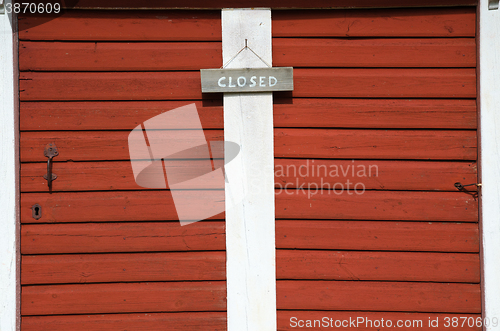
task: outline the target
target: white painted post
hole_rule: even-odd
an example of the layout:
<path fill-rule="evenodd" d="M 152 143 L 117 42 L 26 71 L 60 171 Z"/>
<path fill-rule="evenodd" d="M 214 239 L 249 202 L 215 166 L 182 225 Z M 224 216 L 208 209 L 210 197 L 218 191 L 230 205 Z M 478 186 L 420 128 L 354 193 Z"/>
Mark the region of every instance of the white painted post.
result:
<path fill-rule="evenodd" d="M 479 48 L 480 106 L 481 162 L 482 200 L 482 238 L 484 309 L 484 318 L 491 320 L 496 317 L 500 321 L 500 177 L 500 10 L 488 10 L 488 0 L 480 0 Z M 500 330 L 500 325 L 496 327 L 488 326 L 486 330 Z"/>
<path fill-rule="evenodd" d="M 240 157 L 234 160 L 231 166 L 226 166 L 227 179 L 226 188 L 226 226 L 228 331 L 275 331 L 277 327 L 276 318 L 275 239 L 273 115 L 273 106 L 272 91 L 262 93 L 224 93 L 224 132 L 225 140 L 235 142 L 241 146 Z M 261 60 L 272 66 L 271 9 L 223 9 L 222 14 L 222 34 L 223 64 L 227 63 L 247 44 L 258 56 L 246 49 L 230 62 L 227 68 L 260 68 L 268 66 Z M 244 195 L 243 201 L 232 204 L 231 197 Z"/>
<path fill-rule="evenodd" d="M 16 130 L 16 123 L 14 79 L 14 64 L 18 62 L 14 60 L 14 45 L 13 34 L 8 14 L 0 14 L 0 211 L 0 320 L 0 331 L 16 331 L 18 305 L 17 298 L 18 293 L 17 286 L 18 273 L 17 260 L 17 243 L 16 239 L 18 198 L 17 189 L 17 180 L 18 168 L 16 144 L 17 137 Z"/>

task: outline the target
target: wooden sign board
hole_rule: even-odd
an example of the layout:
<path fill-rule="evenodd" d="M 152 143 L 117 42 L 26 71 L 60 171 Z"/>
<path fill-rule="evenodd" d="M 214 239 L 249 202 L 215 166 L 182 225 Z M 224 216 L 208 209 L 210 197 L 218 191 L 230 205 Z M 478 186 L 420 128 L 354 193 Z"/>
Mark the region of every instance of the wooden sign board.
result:
<path fill-rule="evenodd" d="M 258 92 L 281 91 L 293 91 L 293 67 L 277 67 L 275 68 L 257 68 L 235 69 L 201 69 L 201 75 L 202 93 L 222 92 L 227 93 Z"/>

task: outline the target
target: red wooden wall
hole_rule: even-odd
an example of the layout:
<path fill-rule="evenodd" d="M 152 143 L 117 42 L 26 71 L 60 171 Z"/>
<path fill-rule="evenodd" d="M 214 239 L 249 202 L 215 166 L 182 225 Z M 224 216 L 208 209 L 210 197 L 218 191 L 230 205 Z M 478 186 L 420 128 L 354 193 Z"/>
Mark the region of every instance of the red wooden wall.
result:
<path fill-rule="evenodd" d="M 295 92 L 275 94 L 275 166 L 302 166 L 308 158 L 317 166 L 378 165 L 378 176 L 360 180 L 355 176 L 327 178 L 332 184 L 348 179 L 363 182 L 367 190 L 361 195 L 317 194 L 309 199 L 306 193 L 276 194 L 276 217 L 278 329 L 289 330 L 292 315 L 304 319 L 366 316 L 375 319 L 423 319 L 448 316 L 480 316 L 478 205 L 473 195 L 457 191 L 453 185 L 457 180 L 465 184 L 477 182 L 477 149 L 475 7 L 454 8 L 296 11 L 273 11 L 273 66 L 294 66 Z M 75 10 L 38 26 L 36 18 L 20 18 L 21 178 L 22 330 L 165 330 L 222 330 L 226 329 L 225 232 L 223 215 L 181 228 L 168 190 L 145 190 L 135 184 L 128 157 L 127 137 L 131 129 L 157 114 L 196 101 L 208 140 L 223 140 L 222 96 L 201 94 L 199 69 L 221 67 L 220 11 L 107 11 Z M 58 177 L 50 194 L 42 177 L 46 172 L 45 144 L 54 141 L 60 151 L 53 168 Z M 296 187 L 296 176 L 276 176 L 277 185 Z M 40 203 L 43 217 L 37 221 L 31 217 L 31 205 Z M 318 181 L 317 176 L 299 177 L 299 185 Z"/>
<path fill-rule="evenodd" d="M 320 320 L 324 317 L 341 320 L 360 317 L 376 320 L 423 320 L 424 330 L 445 330 L 443 317 L 480 316 L 481 310 L 478 222 L 478 205 L 473 193 L 458 192 L 454 182 L 477 183 L 477 147 L 475 7 L 466 8 L 390 9 L 340 11 L 273 11 L 273 66 L 294 66 L 295 90 L 289 94 L 275 94 L 275 158 L 277 190 L 276 200 L 277 290 L 278 330 L 296 330 L 298 320 Z M 316 192 L 314 184 L 321 185 L 321 179 L 328 184 L 351 182 L 351 191 L 338 194 L 325 190 Z M 333 166 L 341 167 L 356 166 L 356 171 L 333 177 L 324 173 Z M 359 166 L 377 166 L 370 178 L 358 176 Z M 364 183 L 366 191 L 359 195 L 352 192 L 355 183 Z M 429 328 L 428 318 L 440 318 L 440 328 Z"/>
<path fill-rule="evenodd" d="M 225 239 L 224 214 L 218 215 L 210 220 L 180 227 L 169 190 L 145 190 L 135 183 L 130 163 L 127 142 L 130 131 L 145 120 L 166 111 L 195 101 L 200 112 L 207 140 L 223 140 L 222 97 L 202 100 L 198 69 L 219 66 L 222 60 L 220 37 L 220 11 L 152 11 L 142 12 L 120 11 L 74 11 L 41 25 L 36 25 L 37 18 L 20 18 L 19 49 L 21 115 L 21 220 L 22 286 L 21 309 L 23 331 L 36 330 L 226 330 Z M 46 172 L 45 144 L 53 141 L 59 150 L 52 170 L 58 175 L 50 194 L 43 176 Z M 30 207 L 36 203 L 42 205 L 42 218 L 34 220 Z"/>

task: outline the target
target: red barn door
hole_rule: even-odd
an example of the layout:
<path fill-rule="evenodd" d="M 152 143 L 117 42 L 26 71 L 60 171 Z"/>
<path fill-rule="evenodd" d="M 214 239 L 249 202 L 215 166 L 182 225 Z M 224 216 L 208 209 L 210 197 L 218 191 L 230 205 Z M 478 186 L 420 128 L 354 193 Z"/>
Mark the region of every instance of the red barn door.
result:
<path fill-rule="evenodd" d="M 276 244 L 277 248 L 277 301 L 279 330 L 292 330 L 306 325 L 336 327 L 351 319 L 363 318 L 357 326 L 362 329 L 376 330 L 381 328 L 380 320 L 391 320 L 394 328 L 398 320 L 429 329 L 428 320 L 440 317 L 439 328 L 445 330 L 446 318 L 467 316 L 478 317 L 481 312 L 478 207 L 473 185 L 459 192 L 453 183 L 477 183 L 477 148 L 475 8 L 445 8 L 297 11 L 273 11 L 273 65 L 294 67 L 295 89 L 291 95 L 275 95 Z"/>
<path fill-rule="evenodd" d="M 135 183 L 129 158 L 127 138 L 131 130 L 146 120 L 169 110 L 195 102 L 208 140 L 223 140 L 222 103 L 221 97 L 202 101 L 198 69 L 221 65 L 220 11 L 97 11 L 73 10 L 40 26 L 34 16 L 20 18 L 19 49 L 21 116 L 21 176 L 22 330 L 166 330 L 226 330 L 225 234 L 224 215 L 220 214 L 206 221 L 181 228 L 169 190 L 145 189 Z M 49 142 L 58 148 L 58 155 L 54 158 L 53 171 L 57 176 L 50 191 L 42 176 L 48 171 L 44 148 Z M 39 204 L 41 217 L 33 218 L 32 207 Z"/>

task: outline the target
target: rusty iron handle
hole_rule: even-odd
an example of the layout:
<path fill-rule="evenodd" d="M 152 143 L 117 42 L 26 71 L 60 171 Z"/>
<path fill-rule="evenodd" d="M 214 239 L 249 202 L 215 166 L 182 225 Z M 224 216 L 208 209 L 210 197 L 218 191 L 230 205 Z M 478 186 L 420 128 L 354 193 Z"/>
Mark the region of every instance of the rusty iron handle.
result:
<path fill-rule="evenodd" d="M 47 181 L 48 186 L 50 191 L 52 188 L 52 181 L 54 181 L 57 177 L 57 175 L 52 173 L 52 161 L 53 157 L 57 156 L 58 152 L 57 148 L 54 143 L 50 143 L 48 144 L 47 144 L 44 151 L 44 155 L 48 158 L 47 168 L 47 172 L 48 173 L 43 176 Z"/>

